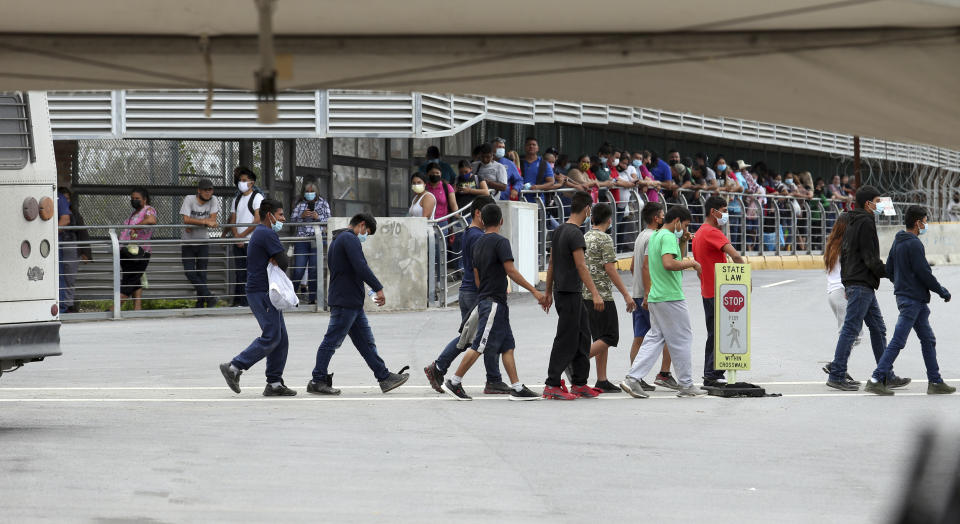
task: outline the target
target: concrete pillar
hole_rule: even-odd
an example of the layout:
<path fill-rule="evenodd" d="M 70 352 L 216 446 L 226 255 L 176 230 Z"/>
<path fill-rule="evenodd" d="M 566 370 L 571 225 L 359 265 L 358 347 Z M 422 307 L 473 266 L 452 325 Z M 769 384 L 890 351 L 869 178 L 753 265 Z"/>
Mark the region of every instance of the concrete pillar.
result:
<path fill-rule="evenodd" d="M 362 246 L 368 265 L 383 285 L 386 302 L 384 307 L 377 307 L 368 296 L 365 300 L 365 310 L 369 312 L 378 311 L 423 310 L 427 308 L 428 260 L 428 239 L 434 239 L 425 217 L 377 217 L 377 230 L 375 235 L 370 236 Z M 328 229 L 328 246 L 332 241 L 334 232 L 348 227 L 350 217 L 330 217 Z"/>
<path fill-rule="evenodd" d="M 515 258 L 514 263 L 516 267 L 526 280 L 535 286 L 538 282 L 539 273 L 538 268 L 538 253 L 539 245 L 537 233 L 538 206 L 534 203 L 510 201 L 497 201 L 503 213 L 503 225 L 500 234 L 510 240 L 511 249 Z M 511 291 L 525 291 L 511 281 Z"/>

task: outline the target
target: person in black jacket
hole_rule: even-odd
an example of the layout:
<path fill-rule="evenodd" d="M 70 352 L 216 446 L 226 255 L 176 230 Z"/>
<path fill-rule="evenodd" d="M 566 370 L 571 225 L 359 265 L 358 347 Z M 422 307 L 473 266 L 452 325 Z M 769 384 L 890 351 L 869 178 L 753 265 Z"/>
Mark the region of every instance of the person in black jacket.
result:
<path fill-rule="evenodd" d="M 956 392 L 956 388 L 945 384 L 940 374 L 936 357 L 936 340 L 929 322 L 930 291 L 937 293 L 945 302 L 950 302 L 951 294 L 936 280 L 926 259 L 924 246 L 919 237 L 927 232 L 927 211 L 921 206 L 910 206 L 905 213 L 905 230 L 898 232 L 889 253 L 885 270 L 894 283 L 894 291 L 900 313 L 891 341 L 884 352 L 872 377 L 863 389 L 881 395 L 894 395 L 886 382 L 892 374 L 892 366 L 905 344 L 911 330 L 915 330 L 921 344 L 921 350 L 928 376 L 928 394 L 948 394 Z"/>
<path fill-rule="evenodd" d="M 856 208 L 849 212 L 849 222 L 843 238 L 841 250 L 841 280 L 844 287 L 847 301 L 846 317 L 836 346 L 834 361 L 824 370 L 829 372 L 827 386 L 844 391 L 859 391 L 859 384 L 847 374 L 847 363 L 852 346 L 864 323 L 868 327 L 875 359 L 878 363 L 886 347 L 886 333 L 884 321 L 875 294 L 881 278 L 887 277 L 885 265 L 879 256 L 879 246 L 875 218 L 883 213 L 880 192 L 873 186 L 865 185 L 856 193 Z M 902 387 L 909 383 L 911 379 L 896 377 L 891 370 L 887 382 L 888 387 Z"/>
<path fill-rule="evenodd" d="M 309 394 L 340 395 L 340 390 L 332 387 L 332 373 L 328 373 L 328 366 L 335 352 L 342 344 L 348 333 L 352 342 L 373 372 L 384 394 L 404 384 L 410 375 L 403 372 L 406 368 L 397 373 L 390 372 L 377 352 L 373 334 L 364 311 L 364 283 L 371 288 L 373 301 L 381 308 L 385 303 L 383 286 L 368 266 L 361 246 L 368 236 L 375 234 L 377 227 L 376 218 L 366 213 L 361 213 L 352 217 L 349 228 L 335 231 L 328 252 L 328 264 L 330 272 L 328 299 L 330 318 L 326 333 L 318 349 L 315 368 L 306 389 Z"/>

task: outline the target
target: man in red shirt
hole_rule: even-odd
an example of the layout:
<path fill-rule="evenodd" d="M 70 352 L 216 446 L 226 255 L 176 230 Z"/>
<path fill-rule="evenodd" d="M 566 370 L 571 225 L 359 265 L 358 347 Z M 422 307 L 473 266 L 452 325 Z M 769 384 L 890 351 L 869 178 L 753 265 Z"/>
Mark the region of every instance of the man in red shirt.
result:
<path fill-rule="evenodd" d="M 705 386 L 720 386 L 726 383 L 723 370 L 714 370 L 714 321 L 715 299 L 715 264 L 727 262 L 728 254 L 734 263 L 743 264 L 744 260 L 725 235 L 721 229 L 727 224 L 729 219 L 726 199 L 719 196 L 711 196 L 704 204 L 705 221 L 695 234 L 692 247 L 694 259 L 702 266 L 701 289 L 707 332 L 705 348 L 705 359 L 703 380 Z"/>

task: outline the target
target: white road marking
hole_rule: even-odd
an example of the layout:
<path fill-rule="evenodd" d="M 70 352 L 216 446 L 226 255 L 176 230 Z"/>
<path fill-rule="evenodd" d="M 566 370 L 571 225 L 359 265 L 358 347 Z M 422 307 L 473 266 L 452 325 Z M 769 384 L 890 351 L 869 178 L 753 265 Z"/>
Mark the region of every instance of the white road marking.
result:
<path fill-rule="evenodd" d="M 86 387 L 81 386 L 71 387 L 0 387 L 0 392 L 9 391 L 169 391 L 193 391 L 216 390 L 226 390 L 226 385 L 221 386 L 128 386 Z M 758 381 L 754 383 L 763 386 L 796 385 L 824 385 L 826 381 L 826 374 L 823 380 L 814 381 Z M 337 389 L 378 389 L 378 385 L 337 385 Z M 428 385 L 421 385 L 413 384 L 400 386 L 404 389 L 433 389 Z M 467 389 L 482 389 L 485 385 L 463 385 Z M 528 384 L 528 388 L 543 388 L 544 384 Z M 910 383 L 927 383 L 926 379 L 915 379 Z M 943 379 L 947 382 L 960 382 L 960 378 Z M 305 390 L 305 387 L 296 386 L 289 389 L 300 390 Z M 259 386 L 246 386 L 251 389 Z"/>
<path fill-rule="evenodd" d="M 770 288 L 790 283 L 797 281 L 793 279 L 790 280 L 786 280 L 769 284 L 761 286 L 759 287 L 764 288 Z"/>

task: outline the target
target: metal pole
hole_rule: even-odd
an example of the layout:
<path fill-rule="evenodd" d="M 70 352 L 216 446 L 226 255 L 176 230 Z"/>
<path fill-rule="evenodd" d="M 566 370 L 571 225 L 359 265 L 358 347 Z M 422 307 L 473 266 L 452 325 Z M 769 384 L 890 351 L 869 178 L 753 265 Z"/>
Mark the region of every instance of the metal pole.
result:
<path fill-rule="evenodd" d="M 861 186 L 861 168 L 860 145 L 860 138 L 857 134 L 853 137 L 854 171 L 854 175 L 858 190 Z"/>
<path fill-rule="evenodd" d="M 324 264 L 323 233 L 323 227 L 315 224 L 314 229 L 316 264 L 317 267 L 315 277 L 317 281 L 317 290 L 315 312 L 319 312 L 326 307 L 325 281 L 323 276 L 325 263 Z M 309 281 L 309 267 L 308 269 L 308 283 Z"/>
<path fill-rule="evenodd" d="M 109 232 L 112 248 L 113 280 L 113 312 L 112 319 L 121 319 L 121 303 L 120 292 L 121 274 L 119 250 L 120 250 L 119 242 L 117 233 L 115 229 L 110 229 Z"/>

